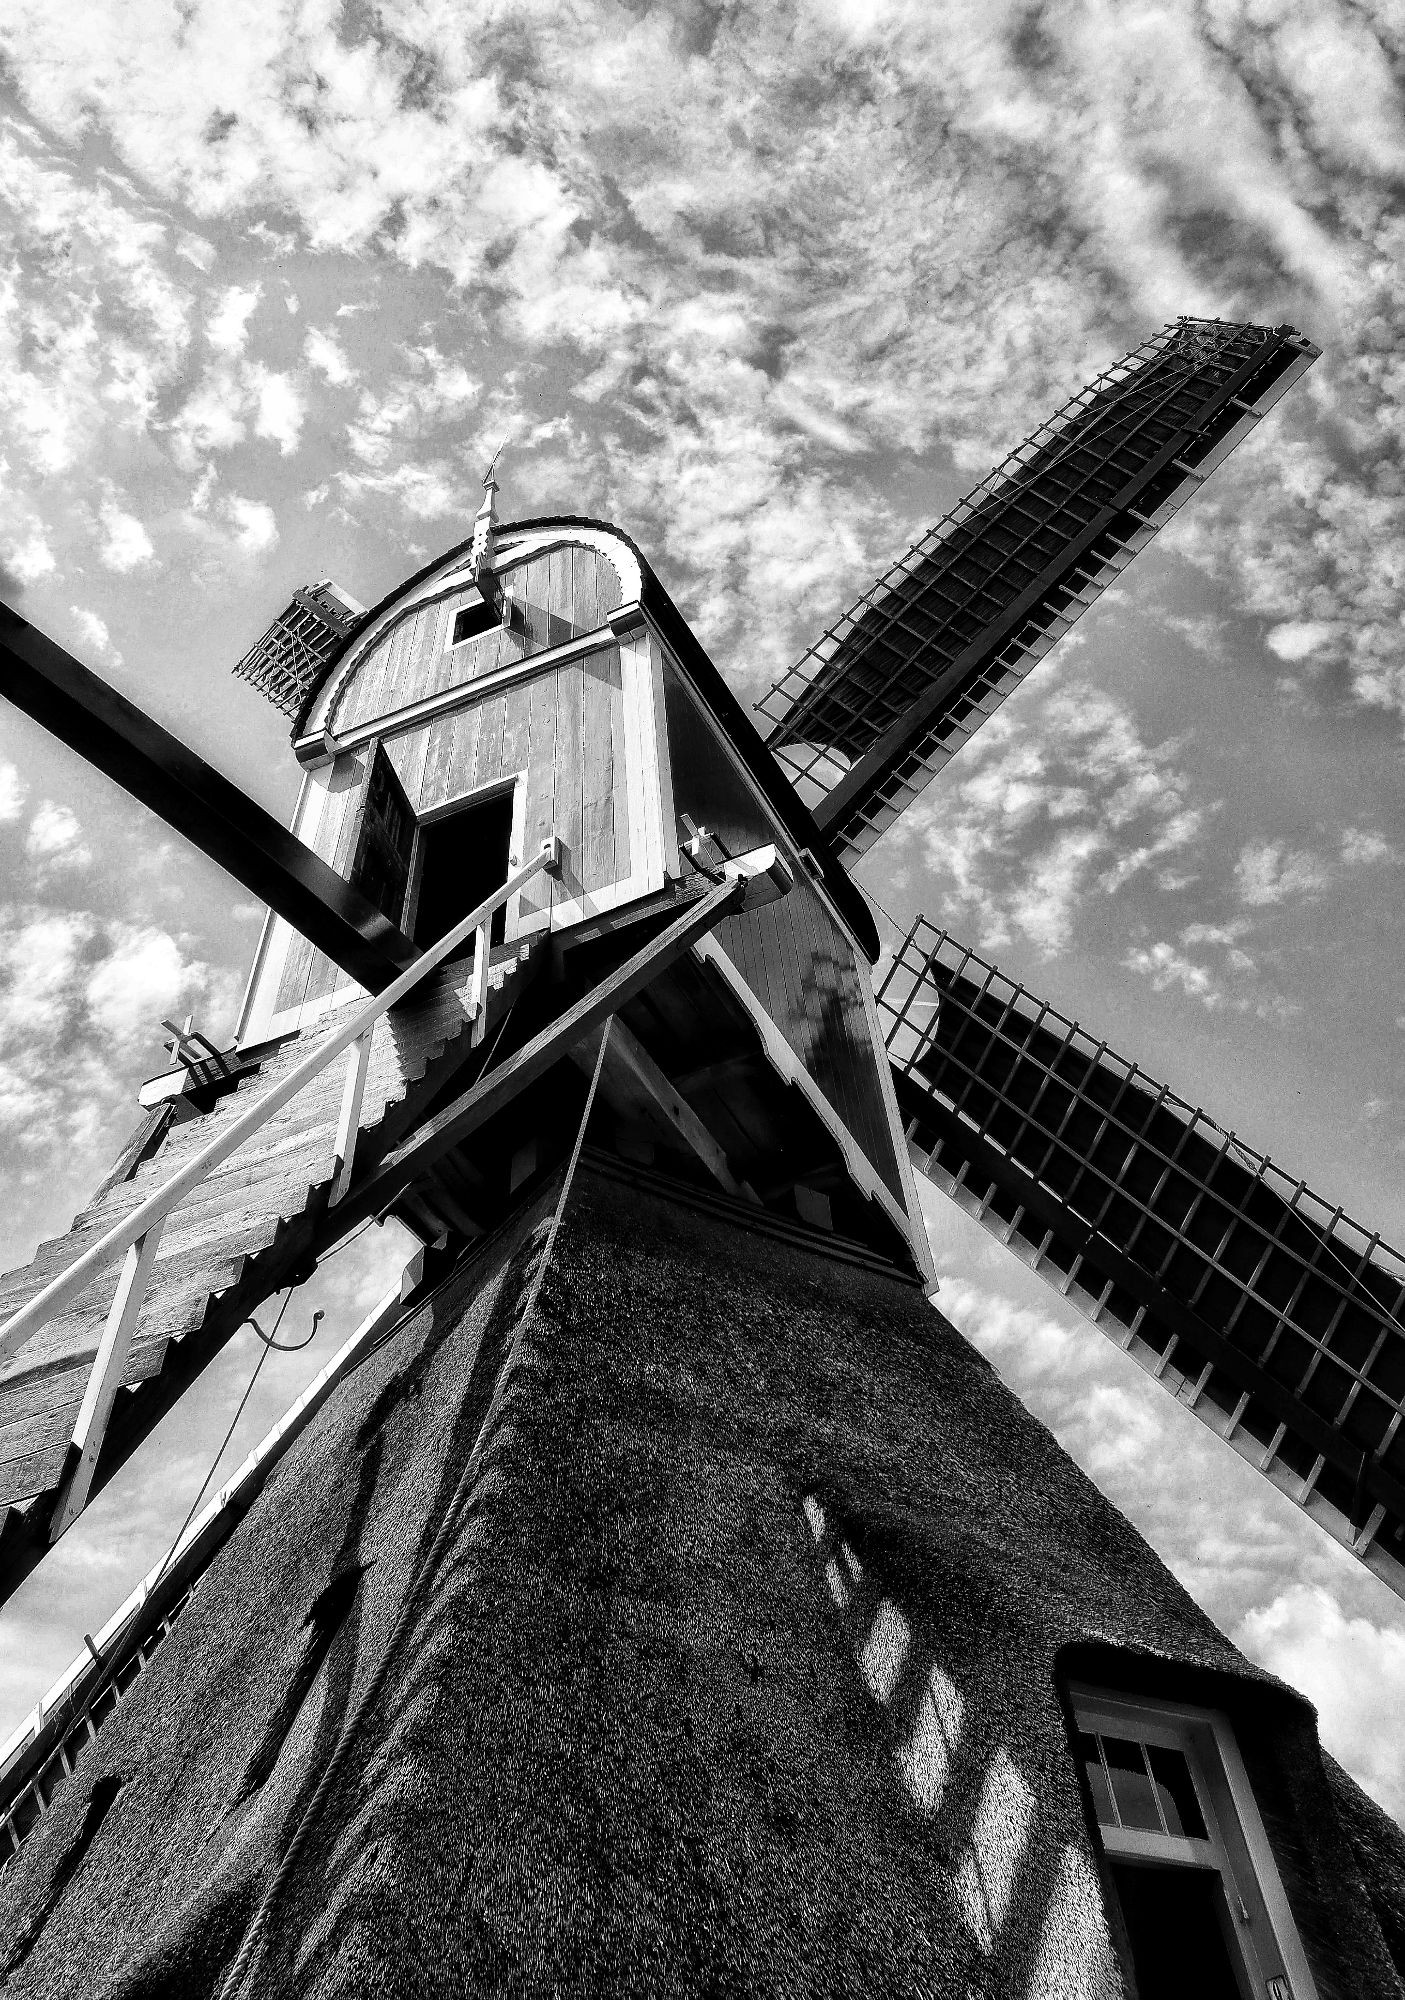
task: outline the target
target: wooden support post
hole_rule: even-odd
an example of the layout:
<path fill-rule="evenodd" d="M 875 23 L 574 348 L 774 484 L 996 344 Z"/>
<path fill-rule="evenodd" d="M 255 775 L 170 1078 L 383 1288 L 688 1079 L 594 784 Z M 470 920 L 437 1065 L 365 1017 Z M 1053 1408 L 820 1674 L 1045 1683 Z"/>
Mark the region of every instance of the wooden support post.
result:
<path fill-rule="evenodd" d="M 135 1325 L 146 1293 L 163 1225 L 159 1220 L 127 1252 L 90 1374 L 69 1452 L 72 1469 L 59 1490 L 47 1535 L 51 1546 L 66 1530 L 86 1505 L 116 1393 L 120 1387 Z"/>
<path fill-rule="evenodd" d="M 475 933 L 475 954 L 470 996 L 470 1012 L 472 1020 L 471 1040 L 473 1046 L 481 1045 L 486 1035 L 489 967 L 490 961 L 490 923 L 484 922 Z"/>
<path fill-rule="evenodd" d="M 335 1146 L 334 1178 L 328 1206 L 333 1208 L 343 1199 L 350 1185 L 373 1031 L 368 1029 L 352 1045 L 347 1055 L 347 1067 Z"/>

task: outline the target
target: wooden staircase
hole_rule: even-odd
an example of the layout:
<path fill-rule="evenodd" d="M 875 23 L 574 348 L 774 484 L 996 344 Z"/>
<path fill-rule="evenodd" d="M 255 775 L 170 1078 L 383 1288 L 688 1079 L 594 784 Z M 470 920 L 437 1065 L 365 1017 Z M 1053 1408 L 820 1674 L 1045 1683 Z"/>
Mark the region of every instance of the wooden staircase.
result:
<path fill-rule="evenodd" d="M 284 1286 L 301 1281 L 348 1227 L 330 1202 L 344 1077 L 342 1062 L 333 1062 L 200 1184 L 170 1217 L 161 1236 L 93 1486 L 104 1483 L 257 1305 Z M 113 1293 L 113 1272 L 107 1270 L 0 1366 L 0 1600 L 11 1592 L 48 1545 L 46 1530 Z M 541 954 L 514 945 L 489 968 L 482 1028 L 473 1034 L 471 953 L 440 966 L 373 1028 L 358 1128 L 355 1160 L 368 1168 L 416 1127 L 446 1083 L 490 1051 L 498 1025 L 536 969 Z M 28 1266 L 0 1277 L 0 1323 L 7 1319 L 238 1116 L 347 1021 L 353 1002 L 278 1047 L 202 1116 L 167 1126 L 156 1151 L 123 1180 L 109 1180 L 64 1236 L 43 1243 Z M 394 1210 L 423 1237 L 474 1233 L 468 1190 L 450 1163 L 414 1191 Z"/>

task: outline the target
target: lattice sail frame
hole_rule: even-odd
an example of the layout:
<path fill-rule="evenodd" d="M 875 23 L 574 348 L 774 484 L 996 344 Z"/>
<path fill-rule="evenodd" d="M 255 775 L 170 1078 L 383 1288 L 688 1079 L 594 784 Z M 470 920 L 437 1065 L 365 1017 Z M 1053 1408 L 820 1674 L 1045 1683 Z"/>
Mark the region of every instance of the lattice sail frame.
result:
<path fill-rule="evenodd" d="M 919 917 L 885 979 L 878 1002 L 915 1165 L 1398 1593 L 1405 1595 L 1405 1256 L 1171 1091 L 928 921 Z"/>
<path fill-rule="evenodd" d="M 333 658 L 364 616 L 366 608 L 328 578 L 297 590 L 289 604 L 231 671 L 244 679 L 285 715 L 295 719 L 311 691 L 319 684 Z"/>
<path fill-rule="evenodd" d="M 871 586 L 757 705 L 772 724 L 769 745 L 848 863 L 867 850 L 1316 357 L 1320 350 L 1293 330 L 1180 318 L 1127 355 L 1064 405 Z"/>

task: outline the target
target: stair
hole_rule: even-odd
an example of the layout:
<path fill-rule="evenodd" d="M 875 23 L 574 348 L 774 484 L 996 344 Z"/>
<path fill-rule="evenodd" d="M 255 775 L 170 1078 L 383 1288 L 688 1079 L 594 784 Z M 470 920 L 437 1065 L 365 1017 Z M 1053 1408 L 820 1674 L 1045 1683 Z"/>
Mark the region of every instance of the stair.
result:
<path fill-rule="evenodd" d="M 204 1181 L 167 1220 L 135 1332 L 96 1485 L 115 1468 L 257 1305 L 307 1269 L 340 1232 L 327 1206 L 346 1063 L 338 1058 Z M 8 1593 L 33 1561 L 10 1559 L 34 1540 L 51 1507 L 121 1266 L 114 1264 L 0 1368 L 0 1598 Z M 357 1163 L 372 1161 L 411 1131 L 444 1085 L 477 1053 L 467 1009 L 472 954 L 436 969 L 406 1001 L 374 1025 L 358 1135 Z M 355 1009 L 332 1012 L 282 1046 L 203 1116 L 169 1127 L 158 1151 L 127 1179 L 106 1184 L 65 1235 L 43 1243 L 25 1268 L 0 1275 L 0 1320 L 6 1319 L 299 1063 Z M 497 1025 L 541 960 L 527 945 L 500 949 L 490 967 L 483 1051 L 491 1048 Z"/>

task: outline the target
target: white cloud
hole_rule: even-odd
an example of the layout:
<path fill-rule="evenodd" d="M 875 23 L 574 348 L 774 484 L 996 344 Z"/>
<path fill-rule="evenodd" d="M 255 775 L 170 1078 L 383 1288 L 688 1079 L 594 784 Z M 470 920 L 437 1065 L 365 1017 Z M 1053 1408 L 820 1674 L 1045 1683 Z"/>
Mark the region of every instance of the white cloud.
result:
<path fill-rule="evenodd" d="M 444 460 L 405 464 L 388 473 L 341 473 L 338 479 L 348 495 L 375 494 L 392 499 L 414 518 L 435 519 L 456 513 L 471 518 L 477 504 L 472 478 Z"/>
<path fill-rule="evenodd" d="M 1214 805 L 1193 802 L 1178 743 L 1146 744 L 1128 708 L 1086 683 L 1075 681 L 1046 688 L 1042 702 L 1027 688 L 1019 711 L 1002 710 L 964 747 L 961 756 L 888 837 L 892 850 L 909 852 L 916 844 L 952 923 L 975 924 L 983 940 L 995 946 L 1019 935 L 1049 956 L 1068 945 L 1081 909 L 1091 900 L 1117 896 L 1139 877 L 1159 882 L 1162 864 L 1171 856 L 1192 857 L 1202 841 Z"/>
<path fill-rule="evenodd" d="M 305 336 L 303 352 L 309 366 L 334 387 L 346 386 L 357 380 L 357 371 L 350 362 L 341 344 L 331 332 L 311 327 Z"/>
<path fill-rule="evenodd" d="M 26 796 L 26 789 L 16 767 L 10 762 L 0 762 L 0 823 L 16 820 L 22 813 Z"/>
<path fill-rule="evenodd" d="M 1294 1584 L 1246 1615 L 1234 1637 L 1250 1656 L 1303 1692 L 1317 1706 L 1324 1745 L 1352 1770 L 1368 1791 L 1397 1818 L 1405 1817 L 1405 1748 L 1396 1729 L 1381 1727 L 1382 1717 L 1405 1713 L 1405 1616 L 1386 1624 L 1344 1614 L 1336 1595 L 1320 1585 Z"/>
<path fill-rule="evenodd" d="M 1174 986 L 1212 1010 L 1223 1004 L 1226 995 L 1209 967 L 1196 963 L 1162 940 L 1149 947 L 1137 947 L 1129 950 L 1122 962 L 1130 970 L 1149 979 L 1154 991 L 1163 992 Z"/>
<path fill-rule="evenodd" d="M 184 527 L 212 549 L 252 558 L 263 556 L 278 544 L 279 536 L 277 517 L 269 504 L 235 493 L 219 494 L 212 468 L 196 487 L 182 518 Z"/>
<path fill-rule="evenodd" d="M 1258 841 L 1244 844 L 1235 867 L 1235 875 L 1241 900 L 1246 906 L 1261 907 L 1278 904 L 1292 897 L 1314 895 L 1327 887 L 1330 878 L 1328 869 L 1320 857 L 1310 851 L 1290 851 L 1284 841 Z"/>
<path fill-rule="evenodd" d="M 276 517 L 271 507 L 264 503 L 235 494 L 229 496 L 225 504 L 225 511 L 236 531 L 236 545 L 242 553 L 252 556 L 262 555 L 276 546 L 279 538 Z"/>
<path fill-rule="evenodd" d="M 306 412 L 304 399 L 291 376 L 256 365 L 249 370 L 248 383 L 256 404 L 254 425 L 255 435 L 276 441 L 283 456 L 287 456 L 297 449 Z"/>
<path fill-rule="evenodd" d="M 48 869 L 88 867 L 92 861 L 92 852 L 83 841 L 81 827 L 76 815 L 67 807 L 45 799 L 31 821 L 25 845 L 27 854 Z"/>
<path fill-rule="evenodd" d="M 84 990 L 92 1021 L 100 1033 L 119 1046 L 152 1039 L 165 1016 L 180 1013 L 189 998 L 205 986 L 207 967 L 187 962 L 175 940 L 163 931 L 145 927 L 119 931 L 114 947 L 87 979 Z"/>
<path fill-rule="evenodd" d="M 1268 646 L 1281 659 L 1291 662 L 1300 661 L 1325 647 L 1334 636 L 1334 627 L 1325 623 L 1304 621 L 1284 623 L 1273 628 L 1265 635 Z"/>
<path fill-rule="evenodd" d="M 125 574 L 152 563 L 154 556 L 154 548 L 148 533 L 141 521 L 109 499 L 103 502 L 99 511 L 104 537 L 98 556 L 105 567 L 119 574 Z"/>
<path fill-rule="evenodd" d="M 52 574 L 56 568 L 56 559 L 41 529 L 30 527 L 18 536 L 5 541 L 3 557 L 4 567 L 20 586 L 27 587 Z"/>
<path fill-rule="evenodd" d="M 190 231 L 182 231 L 177 234 L 174 244 L 175 254 L 193 265 L 202 272 L 206 272 L 213 266 L 217 255 L 214 245 L 204 238 Z"/>
<path fill-rule="evenodd" d="M 262 286 L 256 283 L 250 286 L 230 286 L 221 293 L 206 322 L 206 336 L 211 347 L 224 354 L 237 355 L 243 352 L 248 340 L 248 323 L 262 295 Z"/>
<path fill-rule="evenodd" d="M 1393 851 L 1388 841 L 1379 831 L 1348 827 L 1342 832 L 1341 859 L 1345 866 L 1369 865 L 1377 861 L 1394 858 Z"/>
<path fill-rule="evenodd" d="M 75 605 L 70 608 L 83 645 L 90 653 L 110 664 L 121 664 L 121 656 L 113 645 L 107 624 L 96 612 Z"/>

